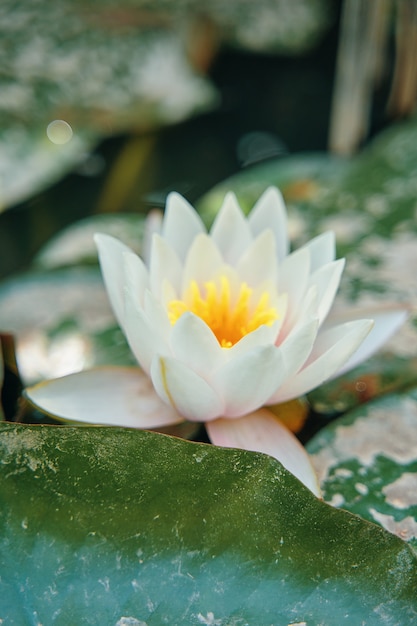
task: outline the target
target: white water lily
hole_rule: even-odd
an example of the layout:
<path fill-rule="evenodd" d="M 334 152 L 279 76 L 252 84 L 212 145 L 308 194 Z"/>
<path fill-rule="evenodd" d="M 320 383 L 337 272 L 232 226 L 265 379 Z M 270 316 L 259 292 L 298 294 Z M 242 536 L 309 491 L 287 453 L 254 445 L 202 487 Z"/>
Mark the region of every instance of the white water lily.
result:
<path fill-rule="evenodd" d="M 103 234 L 95 236 L 104 280 L 115 315 L 141 368 L 99 369 L 44 383 L 27 390 L 28 398 L 49 412 L 64 419 L 150 428 L 185 420 L 204 422 L 211 441 L 215 444 L 265 452 L 277 458 L 317 494 L 318 488 L 306 454 L 296 438 L 265 407 L 298 397 L 371 355 L 404 320 L 405 311 L 370 312 L 373 319 L 340 319 L 334 324 L 328 317 L 344 267 L 344 259 L 335 260 L 335 241 L 332 232 L 323 233 L 295 252 L 289 253 L 286 210 L 278 189 L 268 188 L 246 219 L 232 193 L 227 195 L 209 233 L 193 208 L 178 194 L 170 193 L 160 231 L 153 234 L 148 265 L 119 240 Z"/>

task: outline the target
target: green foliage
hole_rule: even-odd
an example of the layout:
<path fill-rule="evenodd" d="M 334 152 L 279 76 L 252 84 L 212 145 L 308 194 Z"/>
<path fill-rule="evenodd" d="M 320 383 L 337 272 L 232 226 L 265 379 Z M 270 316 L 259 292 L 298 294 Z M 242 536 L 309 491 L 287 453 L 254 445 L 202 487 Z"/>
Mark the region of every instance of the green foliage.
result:
<path fill-rule="evenodd" d="M 6 425 L 0 426 L 1 474 L 0 487 L 1 567 L 0 617 L 8 624 L 39 622 L 61 626 L 73 624 L 202 624 L 278 626 L 301 622 L 329 625 L 345 623 L 388 624 L 411 623 L 417 614 L 417 560 L 409 547 L 397 538 L 355 516 L 332 508 L 315 497 L 277 462 L 265 455 L 192 443 L 157 434 L 127 429 Z"/>

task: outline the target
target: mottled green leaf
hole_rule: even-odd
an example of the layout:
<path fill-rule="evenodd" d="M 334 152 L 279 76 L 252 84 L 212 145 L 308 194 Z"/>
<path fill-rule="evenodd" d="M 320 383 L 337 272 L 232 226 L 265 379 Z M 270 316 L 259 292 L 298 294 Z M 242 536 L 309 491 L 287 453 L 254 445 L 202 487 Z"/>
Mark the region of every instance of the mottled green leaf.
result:
<path fill-rule="evenodd" d="M 98 215 L 89 217 L 75 223 L 61 231 L 42 248 L 35 259 L 35 264 L 46 269 L 52 269 L 64 266 L 69 266 L 84 263 L 98 263 L 98 256 L 94 238 L 94 233 L 105 233 L 121 240 L 138 254 L 142 254 L 144 231 L 144 216 L 136 214 Z"/>
<path fill-rule="evenodd" d="M 417 615 L 417 559 L 407 544 L 378 527 L 319 501 L 271 457 L 246 451 L 222 449 L 136 430 L 92 427 L 81 428 L 7 425 L 0 426 L 0 471 L 1 573 L 0 616 L 6 624 L 42 623 L 60 626 L 75 624 L 200 624 L 278 626 L 299 623 L 330 625 L 364 623 L 368 625 L 413 623 Z"/>
<path fill-rule="evenodd" d="M 115 321 L 98 267 L 74 267 L 50 272 L 33 272 L 4 282 L 0 288 L 0 329 L 16 335 L 16 351 L 20 374 L 26 385 L 43 379 L 62 375 L 95 365 L 108 364 L 133 364 L 134 360 L 122 332 Z"/>
<path fill-rule="evenodd" d="M 387 396 L 357 409 L 337 420 L 319 432 L 307 445 L 320 479 L 325 499 L 334 505 L 355 513 L 366 519 L 379 524 L 417 548 L 417 390 L 401 395 Z"/>

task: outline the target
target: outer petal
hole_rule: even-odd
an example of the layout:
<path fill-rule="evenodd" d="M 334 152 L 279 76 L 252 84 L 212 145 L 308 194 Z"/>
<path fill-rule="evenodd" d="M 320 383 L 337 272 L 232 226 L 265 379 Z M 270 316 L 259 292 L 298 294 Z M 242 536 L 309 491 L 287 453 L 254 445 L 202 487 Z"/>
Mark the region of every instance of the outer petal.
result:
<path fill-rule="evenodd" d="M 310 272 L 310 255 L 307 248 L 301 248 L 285 258 L 279 269 L 279 274 L 278 289 L 279 293 L 286 293 L 288 296 L 288 311 L 282 329 L 283 336 L 287 335 L 296 319 L 300 304 L 304 297 L 308 284 Z"/>
<path fill-rule="evenodd" d="M 408 312 L 404 309 L 399 307 L 397 308 L 367 307 L 366 309 L 359 310 L 355 312 L 347 310 L 341 314 L 335 315 L 332 321 L 336 320 L 340 322 L 344 319 L 354 319 L 365 316 L 374 319 L 374 326 L 369 334 L 349 360 L 345 364 L 334 376 L 338 376 L 354 368 L 375 353 L 401 326 L 407 320 Z"/>
<path fill-rule="evenodd" d="M 310 240 L 303 248 L 308 248 L 310 253 L 311 265 L 311 272 L 315 271 L 324 265 L 332 262 L 335 258 L 336 251 L 335 250 L 335 234 L 331 231 L 327 231 Z"/>
<path fill-rule="evenodd" d="M 111 425 L 139 428 L 154 428 L 183 421 L 182 417 L 172 408 L 163 403 L 157 395 L 149 378 L 139 368 L 107 367 L 83 371 L 36 385 L 25 390 L 25 394 L 32 403 L 48 413 L 65 421 Z"/>
<path fill-rule="evenodd" d="M 276 243 L 276 251 L 277 257 L 280 261 L 288 254 L 289 246 L 287 235 L 288 229 L 286 208 L 280 191 L 274 187 L 269 187 L 261 196 L 253 208 L 248 218 L 248 222 L 253 235 L 256 236 L 266 229 L 272 229 Z"/>
<path fill-rule="evenodd" d="M 178 193 L 173 192 L 168 195 L 166 205 L 165 215 L 162 227 L 162 235 L 166 242 L 174 249 L 181 261 L 184 261 L 189 248 L 195 237 L 200 233 L 207 232 L 198 214 L 190 204 Z"/>
<path fill-rule="evenodd" d="M 304 448 L 292 433 L 269 411 L 264 408 L 234 420 L 229 420 L 223 418 L 209 422 L 206 426 L 210 439 L 213 444 L 225 447 L 231 447 L 266 453 L 280 461 L 284 467 L 294 475 L 317 496 L 321 496 L 318 480 L 308 455 Z"/>
<path fill-rule="evenodd" d="M 156 353 L 161 353 L 166 354 L 169 350 L 165 337 L 164 329 L 154 325 L 154 320 L 150 320 L 148 316 L 143 309 L 139 307 L 130 293 L 126 291 L 125 318 L 124 331 L 130 347 L 135 357 L 143 369 L 149 374 L 152 361 Z"/>
<path fill-rule="evenodd" d="M 189 367 L 203 377 L 222 364 L 224 351 L 220 346 L 214 334 L 204 321 L 200 318 L 191 313 L 184 313 L 172 328 L 171 337 L 171 346 L 174 357 Z"/>
<path fill-rule="evenodd" d="M 314 318 L 306 322 L 295 327 L 285 341 L 281 344 L 280 348 L 284 361 L 286 374 L 286 378 L 289 379 L 299 371 L 306 361 L 311 353 L 317 336 L 318 328 L 318 320 Z M 275 391 L 267 401 L 267 405 L 275 404 L 280 401 L 282 390 L 277 387 Z"/>
<path fill-rule="evenodd" d="M 318 312 L 317 310 L 320 325 L 324 321 L 332 305 L 337 292 L 345 263 L 345 259 L 340 259 L 321 267 L 311 276 L 309 284 L 317 287 L 318 308 Z"/>
<path fill-rule="evenodd" d="M 176 411 L 191 421 L 205 421 L 213 419 L 223 414 L 224 403 L 220 397 L 206 381 L 192 370 L 182 363 L 171 357 L 163 357 L 158 355 L 154 358 L 151 369 L 152 380 L 157 393 L 166 403 L 171 405 Z"/>
<path fill-rule="evenodd" d="M 125 283 L 124 285 L 126 291 L 127 289 L 136 303 L 142 306 L 144 302 L 144 294 L 149 288 L 149 276 L 147 270 L 142 261 L 137 255 L 132 252 L 125 252 L 123 257 L 125 275 L 124 278 Z"/>
<path fill-rule="evenodd" d="M 123 326 L 124 316 L 124 280 L 125 262 L 124 258 L 125 254 L 133 254 L 130 248 L 117 239 L 105 234 L 96 234 L 94 237 L 98 250 L 100 264 L 104 282 L 114 312 L 119 324 Z M 142 274 L 146 274 L 146 268 L 138 257 L 139 263 L 142 267 Z"/>
<path fill-rule="evenodd" d="M 215 373 L 212 379 L 213 386 L 224 398 L 225 404 L 224 417 L 237 417 L 257 409 L 265 403 L 272 394 L 280 385 L 285 377 L 285 368 L 283 358 L 280 350 L 274 346 L 269 345 L 256 348 L 248 352 L 244 352 L 234 359 L 229 361 Z"/>
<path fill-rule="evenodd" d="M 222 206 L 215 220 L 211 229 L 210 234 L 213 240 L 218 247 L 225 261 L 233 266 L 236 263 L 242 254 L 249 246 L 252 240 L 252 235 L 248 223 L 239 206 L 235 196 L 231 191 L 226 196 Z"/>
<path fill-rule="evenodd" d="M 372 328 L 373 320 L 364 320 L 353 321 L 333 328 L 320 334 L 318 339 L 315 343 L 313 351 L 306 366 L 295 375 L 287 380 L 279 391 L 274 397 L 274 402 L 283 402 L 297 397 L 310 391 L 332 376 L 336 374 L 352 355 Z"/>

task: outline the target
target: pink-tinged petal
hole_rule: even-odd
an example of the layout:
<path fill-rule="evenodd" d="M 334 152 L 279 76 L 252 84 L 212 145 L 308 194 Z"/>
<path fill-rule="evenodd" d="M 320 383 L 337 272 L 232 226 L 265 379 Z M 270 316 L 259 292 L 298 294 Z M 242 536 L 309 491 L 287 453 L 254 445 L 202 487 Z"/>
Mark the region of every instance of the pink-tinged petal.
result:
<path fill-rule="evenodd" d="M 161 297 L 161 292 L 163 281 L 168 280 L 176 290 L 179 290 L 182 270 L 182 265 L 175 251 L 163 238 L 156 234 L 154 235 L 150 261 L 150 284 L 152 293 L 157 297 Z"/>
<path fill-rule="evenodd" d="M 94 239 L 98 249 L 98 254 L 104 282 L 114 313 L 120 325 L 122 325 L 124 318 L 124 255 L 132 252 L 130 248 L 117 239 L 105 234 L 95 234 Z"/>
<path fill-rule="evenodd" d="M 124 332 L 130 347 L 136 359 L 143 369 L 148 373 L 150 372 L 151 364 L 156 353 L 168 353 L 168 348 L 165 339 L 164 334 L 159 327 L 155 326 L 153 320 L 149 319 L 144 310 L 136 304 L 134 297 L 128 292 L 126 292 Z"/>
<path fill-rule="evenodd" d="M 157 395 L 149 378 L 138 368 L 116 367 L 104 367 L 84 371 L 41 383 L 25 390 L 25 394 L 33 404 L 49 414 L 65 421 L 142 428 L 154 428 L 183 421 L 182 417 L 171 407 L 166 405 Z"/>
<path fill-rule="evenodd" d="M 289 246 L 287 235 L 288 229 L 286 208 L 281 194 L 278 189 L 270 186 L 262 195 L 254 206 L 248 217 L 248 222 L 253 235 L 255 237 L 266 229 L 272 229 L 276 243 L 276 252 L 278 260 L 282 260 L 288 254 Z"/>
<path fill-rule="evenodd" d="M 314 285 L 317 289 L 318 308 L 317 313 L 320 325 L 324 321 L 332 305 L 339 286 L 341 277 L 345 263 L 345 259 L 340 259 L 322 267 L 312 274 L 310 281 L 310 286 Z"/>
<path fill-rule="evenodd" d="M 229 361 L 215 373 L 212 379 L 213 386 L 224 399 L 225 404 L 224 417 L 234 418 L 257 409 L 265 403 L 272 394 L 280 385 L 285 376 L 285 368 L 282 355 L 279 349 L 274 346 L 262 346 L 241 354 L 234 359 Z"/>
<path fill-rule="evenodd" d="M 225 261 L 233 266 L 249 246 L 253 238 L 247 221 L 239 206 L 235 196 L 231 191 L 226 196 L 222 206 L 216 218 L 210 231 L 210 235 L 222 254 Z"/>
<path fill-rule="evenodd" d="M 334 261 L 336 252 L 335 247 L 335 234 L 331 231 L 327 231 L 310 240 L 304 247 L 308 248 L 310 253 L 311 265 L 310 269 L 311 273 L 315 272 L 316 270 L 325 265 Z"/>
<path fill-rule="evenodd" d="M 175 251 L 182 262 L 185 260 L 188 250 L 194 239 L 200 233 L 205 233 L 206 230 L 198 214 L 194 209 L 182 196 L 175 192 L 168 194 L 166 205 L 165 215 L 162 227 L 162 236 L 165 240 Z"/>
<path fill-rule="evenodd" d="M 269 411 L 264 408 L 234 420 L 223 418 L 206 423 L 207 432 L 212 443 L 219 446 L 243 449 L 267 454 L 275 458 L 317 496 L 321 496 L 318 480 L 307 452 L 295 436 Z"/>
<path fill-rule="evenodd" d="M 373 321 L 365 319 L 349 322 L 320 333 L 315 343 L 313 350 L 305 367 L 296 374 L 288 379 L 274 397 L 274 402 L 283 402 L 304 395 L 337 373 L 358 348 L 372 328 Z"/>
<path fill-rule="evenodd" d="M 209 375 L 210 372 L 218 367 L 224 360 L 223 353 L 224 353 L 212 331 L 202 319 L 191 313 L 184 313 L 175 324 L 172 328 L 171 337 L 171 345 L 173 356 L 200 375 Z"/>
<path fill-rule="evenodd" d="M 151 376 L 156 392 L 166 403 L 171 405 L 176 411 L 190 421 L 207 421 L 213 419 L 223 414 L 224 403 L 220 397 L 204 379 L 184 364 L 171 357 L 164 357 L 157 355 L 154 359 L 151 369 Z"/>
<path fill-rule="evenodd" d="M 276 286 L 278 273 L 277 272 L 278 267 L 276 261 L 276 244 L 271 230 L 264 230 L 256 239 L 243 254 L 239 260 L 236 267 L 238 273 L 243 281 L 247 283 L 250 287 L 256 287 L 265 281 L 269 281 Z"/>
<path fill-rule="evenodd" d="M 329 318 L 329 323 L 345 319 L 354 319 L 366 317 L 373 318 L 375 324 L 369 334 L 349 360 L 345 364 L 334 376 L 338 376 L 352 369 L 367 359 L 383 346 L 388 339 L 399 329 L 406 320 L 408 316 L 408 312 L 403 308 L 368 307 L 364 309 L 360 309 L 355 312 L 351 310 L 347 310 L 341 314 L 337 314 L 330 320 Z"/>
<path fill-rule="evenodd" d="M 217 247 L 208 235 L 202 234 L 197 236 L 191 246 L 185 261 L 182 278 L 181 291 L 187 290 L 192 280 L 195 280 L 200 285 L 207 281 L 211 280 L 219 271 L 224 265 L 224 261 L 220 252 Z"/>

